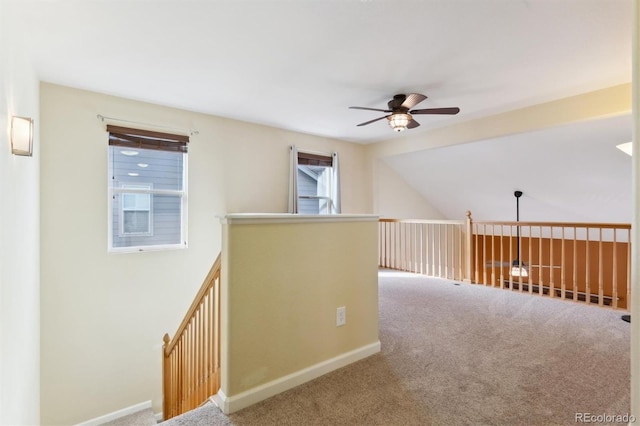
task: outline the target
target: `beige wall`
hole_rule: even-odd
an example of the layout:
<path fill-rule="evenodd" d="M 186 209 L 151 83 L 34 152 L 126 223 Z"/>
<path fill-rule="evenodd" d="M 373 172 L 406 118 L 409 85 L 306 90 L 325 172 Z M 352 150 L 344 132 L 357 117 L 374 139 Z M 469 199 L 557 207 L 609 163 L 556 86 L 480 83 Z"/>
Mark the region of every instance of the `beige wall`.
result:
<path fill-rule="evenodd" d="M 377 233 L 377 220 L 373 218 L 346 222 L 299 222 L 295 219 L 286 219 L 285 222 L 248 224 L 236 220 L 225 226 L 223 261 L 224 268 L 222 292 L 227 294 L 223 303 L 223 320 L 226 325 L 223 337 L 227 350 L 223 357 L 222 391 L 230 397 L 352 351 L 378 342 Z M 347 324 L 336 328 L 336 308 L 346 306 Z"/>
<path fill-rule="evenodd" d="M 632 294 L 631 303 L 631 313 L 634 320 L 631 324 L 631 412 L 636 418 L 640 418 L 640 328 L 638 320 L 640 316 L 640 250 L 636 250 L 640 245 L 640 154 L 640 105 L 640 0 L 634 0 L 633 11 L 633 38 L 632 42 L 633 62 L 633 72 L 632 76 L 633 84 L 633 153 L 633 201 L 632 244 L 635 248 L 632 252 L 632 273 L 631 290 Z"/>
<path fill-rule="evenodd" d="M 289 144 L 317 151 L 339 151 L 341 163 L 344 213 L 368 213 L 371 209 L 371 186 L 362 146 L 184 111 L 43 83 L 41 87 L 42 145 L 41 193 L 42 231 L 42 422 L 49 425 L 79 422 L 151 399 L 156 412 L 161 411 L 161 337 L 166 332 L 174 332 L 221 247 L 221 226 L 216 216 L 231 212 L 285 212 L 287 207 Z M 97 114 L 176 128 L 198 129 L 199 135 L 192 137 L 189 149 L 189 248 L 184 250 L 119 254 L 107 254 L 107 136 L 104 123 L 96 118 Z"/>
<path fill-rule="evenodd" d="M 0 266 L 0 425 L 39 425 L 40 337 L 39 303 L 40 299 L 39 240 L 39 166 L 40 160 L 38 130 L 40 126 L 38 111 L 38 81 L 31 65 L 22 53 L 24 39 L 20 33 L 20 20 L 16 18 L 11 2 L 0 0 Z M 9 134 L 10 118 L 14 115 L 31 117 L 35 120 L 34 157 L 15 156 L 11 154 Z"/>

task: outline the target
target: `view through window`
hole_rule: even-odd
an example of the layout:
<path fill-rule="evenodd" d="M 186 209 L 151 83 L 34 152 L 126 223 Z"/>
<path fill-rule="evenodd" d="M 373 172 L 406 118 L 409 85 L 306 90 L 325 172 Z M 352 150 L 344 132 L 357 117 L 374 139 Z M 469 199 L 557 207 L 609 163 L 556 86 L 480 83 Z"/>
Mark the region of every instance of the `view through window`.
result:
<path fill-rule="evenodd" d="M 147 249 L 186 247 L 186 205 L 187 147 L 188 137 L 108 126 L 109 136 L 109 250 L 114 251 L 135 251 Z"/>

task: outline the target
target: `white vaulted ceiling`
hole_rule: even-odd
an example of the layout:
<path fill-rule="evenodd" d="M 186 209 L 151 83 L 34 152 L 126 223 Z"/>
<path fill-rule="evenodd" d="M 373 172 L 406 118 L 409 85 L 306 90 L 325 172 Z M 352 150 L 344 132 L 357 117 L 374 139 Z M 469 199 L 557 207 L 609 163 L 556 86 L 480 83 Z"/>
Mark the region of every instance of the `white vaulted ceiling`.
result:
<path fill-rule="evenodd" d="M 524 221 L 550 221 L 630 223 L 632 219 L 632 159 L 615 146 L 631 140 L 631 116 L 626 115 L 560 126 L 554 128 L 485 140 L 479 142 L 420 151 L 389 157 L 385 161 L 448 218 L 463 219 L 466 210 L 472 210 L 473 217 L 479 220 L 516 221 L 516 200 L 513 194 L 516 189 L 524 192 L 520 200 L 520 219 Z"/>
<path fill-rule="evenodd" d="M 364 144 L 419 136 L 437 128 L 630 82 L 631 78 L 631 30 L 632 0 L 253 0 L 69 1 L 8 0 L 24 32 L 16 35 L 26 41 L 40 80 L 154 103 Z M 497 199 L 517 186 L 540 202 L 538 208 L 555 208 L 573 200 L 560 185 L 542 186 L 543 179 L 515 180 L 501 155 L 508 144 L 506 140 L 494 140 L 387 158 L 403 178 L 448 216 L 460 217 L 459 208 L 482 211 L 477 202 L 496 202 L 495 210 L 485 212 L 493 218 L 504 207 Z M 580 152 L 594 151 L 577 161 L 576 157 L 558 159 L 569 175 L 581 182 L 587 181 L 582 173 L 604 166 L 598 144 L 630 141 L 629 120 L 612 121 L 593 132 L 579 126 L 554 130 L 553 135 L 520 136 L 512 142 L 531 157 L 540 149 L 557 149 L 558 156 L 580 139 Z M 378 117 L 378 112 L 349 110 L 350 105 L 384 108 L 394 93 L 420 92 L 430 97 L 417 108 L 458 106 L 462 110 L 457 116 L 417 116 L 422 126 L 396 135 L 383 120 L 361 128 L 355 124 Z M 483 182 L 481 187 L 491 192 L 485 197 L 476 197 L 470 187 L 465 190 L 466 206 L 456 205 L 447 191 L 434 189 L 434 183 L 449 184 L 455 174 Z M 495 174 L 446 167 L 447 160 L 481 155 Z M 419 170 L 418 162 L 447 173 L 440 179 Z M 554 139 L 557 144 L 536 148 L 529 145 Z M 606 165 L 618 168 L 611 174 L 622 180 L 620 163 Z M 597 191 L 597 186 L 577 186 L 577 190 Z M 625 201 L 620 210 L 630 205 L 630 190 Z M 629 186 L 618 181 L 615 192 Z M 603 198 L 599 191 L 583 197 Z M 626 140 L 617 141 L 624 130 Z"/>

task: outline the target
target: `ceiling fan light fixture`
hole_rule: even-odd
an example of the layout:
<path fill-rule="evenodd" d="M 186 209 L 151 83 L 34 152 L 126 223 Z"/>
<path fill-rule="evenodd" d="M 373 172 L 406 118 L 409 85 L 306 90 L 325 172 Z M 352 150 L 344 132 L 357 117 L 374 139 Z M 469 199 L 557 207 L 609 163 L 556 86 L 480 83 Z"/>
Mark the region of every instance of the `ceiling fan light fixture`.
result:
<path fill-rule="evenodd" d="M 412 118 L 410 114 L 404 113 L 396 113 L 391 115 L 387 118 L 390 126 L 395 132 L 400 132 L 406 129 L 409 123 Z"/>

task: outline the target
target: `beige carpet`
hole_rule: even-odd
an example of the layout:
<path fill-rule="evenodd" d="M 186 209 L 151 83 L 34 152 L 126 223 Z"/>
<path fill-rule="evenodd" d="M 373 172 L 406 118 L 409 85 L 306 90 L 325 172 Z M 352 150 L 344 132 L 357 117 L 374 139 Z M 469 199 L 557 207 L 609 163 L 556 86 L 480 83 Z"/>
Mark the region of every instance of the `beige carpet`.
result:
<path fill-rule="evenodd" d="M 620 320 L 621 312 L 536 296 L 401 273 L 380 271 L 380 337 L 383 352 L 226 417 L 211 404 L 166 422 L 166 426 L 207 425 L 574 425 L 576 413 L 589 413 L 593 415 L 623 415 L 629 412 L 629 387 L 630 325 Z"/>
<path fill-rule="evenodd" d="M 153 426 L 157 425 L 155 418 L 154 413 L 151 408 L 148 408 L 121 418 L 114 420 L 101 424 L 101 426 Z"/>

